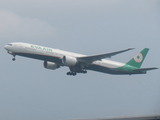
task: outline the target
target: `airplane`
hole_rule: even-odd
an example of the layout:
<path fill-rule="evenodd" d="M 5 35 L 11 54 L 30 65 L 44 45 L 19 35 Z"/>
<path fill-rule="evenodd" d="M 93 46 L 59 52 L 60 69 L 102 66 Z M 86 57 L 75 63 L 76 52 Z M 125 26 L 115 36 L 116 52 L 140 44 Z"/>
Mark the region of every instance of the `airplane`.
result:
<path fill-rule="evenodd" d="M 7 51 L 9 54 L 13 55 L 13 59 L 11 60 L 15 61 L 15 57 L 16 55 L 20 56 L 27 57 L 44 61 L 44 68 L 54 70 L 61 67 L 61 66 L 65 66 L 69 67 L 70 71 L 65 74 L 74 76 L 78 73 L 87 73 L 87 70 L 91 70 L 99 72 L 111 74 L 116 75 L 125 75 L 140 74 L 145 74 L 149 70 L 159 69 L 155 67 L 147 68 L 140 68 L 149 50 L 149 48 L 145 48 L 139 53 L 135 56 L 129 61 L 126 64 L 109 60 L 103 58 L 110 58 L 115 55 L 134 49 L 135 48 L 129 48 L 124 50 L 108 53 L 96 55 L 92 55 L 90 56 L 74 53 L 51 48 L 27 43 L 17 42 L 13 42 L 15 43 L 10 43 L 4 46 L 4 47 Z"/>

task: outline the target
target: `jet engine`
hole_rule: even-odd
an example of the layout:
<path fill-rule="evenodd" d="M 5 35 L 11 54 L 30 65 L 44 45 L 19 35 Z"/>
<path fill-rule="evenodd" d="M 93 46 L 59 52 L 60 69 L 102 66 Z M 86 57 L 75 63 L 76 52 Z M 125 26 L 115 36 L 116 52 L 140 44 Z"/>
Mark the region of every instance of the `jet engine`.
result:
<path fill-rule="evenodd" d="M 77 62 L 78 62 L 76 58 L 71 56 L 63 56 L 62 61 L 63 64 L 67 66 L 75 66 Z"/>
<path fill-rule="evenodd" d="M 55 70 L 56 68 L 60 68 L 59 67 L 56 63 L 52 62 L 44 61 L 44 66 L 46 69 L 50 69 Z"/>

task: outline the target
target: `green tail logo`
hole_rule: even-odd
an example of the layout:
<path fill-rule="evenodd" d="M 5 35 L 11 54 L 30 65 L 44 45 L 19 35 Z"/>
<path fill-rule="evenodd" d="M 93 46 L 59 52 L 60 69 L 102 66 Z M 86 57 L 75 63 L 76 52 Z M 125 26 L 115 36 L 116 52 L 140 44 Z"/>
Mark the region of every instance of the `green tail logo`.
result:
<path fill-rule="evenodd" d="M 135 56 L 129 61 L 125 64 L 132 66 L 139 68 L 140 68 L 149 50 L 149 48 L 144 48 L 142 51 Z"/>

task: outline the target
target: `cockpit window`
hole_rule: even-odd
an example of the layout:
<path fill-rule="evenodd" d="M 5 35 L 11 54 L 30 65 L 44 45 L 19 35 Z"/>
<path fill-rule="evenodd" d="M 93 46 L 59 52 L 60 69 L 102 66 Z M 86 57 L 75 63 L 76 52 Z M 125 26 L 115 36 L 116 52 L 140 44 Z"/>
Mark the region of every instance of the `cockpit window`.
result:
<path fill-rule="evenodd" d="M 7 44 L 11 46 L 13 45 L 11 44 Z"/>

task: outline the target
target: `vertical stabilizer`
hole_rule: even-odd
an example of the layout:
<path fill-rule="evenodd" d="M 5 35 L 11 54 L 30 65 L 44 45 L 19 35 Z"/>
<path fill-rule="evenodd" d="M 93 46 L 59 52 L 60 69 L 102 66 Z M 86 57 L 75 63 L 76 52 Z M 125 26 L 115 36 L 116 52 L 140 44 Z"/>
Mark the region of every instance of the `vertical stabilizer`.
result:
<path fill-rule="evenodd" d="M 140 68 L 149 50 L 149 48 L 144 48 L 142 51 L 135 56 L 129 61 L 125 64 L 127 64 L 131 66 L 133 66 L 139 68 Z"/>

